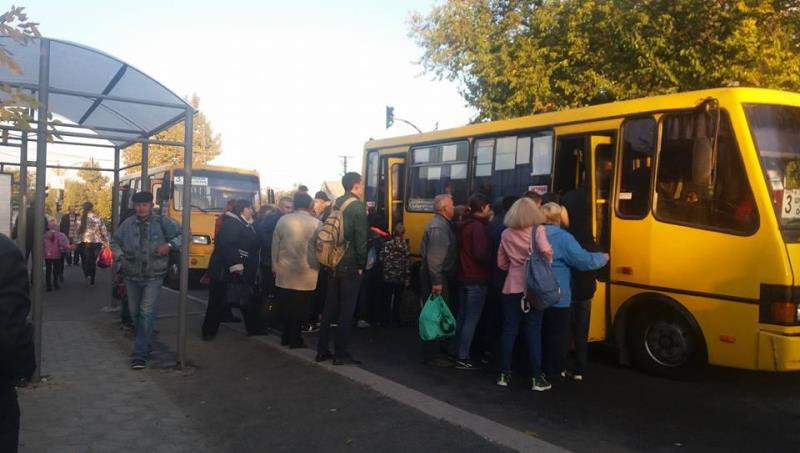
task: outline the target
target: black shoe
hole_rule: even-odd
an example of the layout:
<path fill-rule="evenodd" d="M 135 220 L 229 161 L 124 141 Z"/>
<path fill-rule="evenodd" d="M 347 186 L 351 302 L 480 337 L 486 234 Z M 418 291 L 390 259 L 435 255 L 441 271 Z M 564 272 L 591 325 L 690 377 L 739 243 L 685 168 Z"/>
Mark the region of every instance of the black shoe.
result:
<path fill-rule="evenodd" d="M 134 370 L 140 370 L 145 368 L 146 366 L 146 361 L 141 359 L 135 359 L 131 361 L 131 368 Z"/>
<path fill-rule="evenodd" d="M 343 356 L 338 356 L 333 359 L 333 365 L 361 365 L 361 361 L 357 360 L 348 354 Z"/>
<path fill-rule="evenodd" d="M 315 358 L 315 361 L 319 363 L 319 362 L 323 362 L 331 359 L 333 356 L 329 351 L 326 351 L 322 352 L 318 352 Z"/>

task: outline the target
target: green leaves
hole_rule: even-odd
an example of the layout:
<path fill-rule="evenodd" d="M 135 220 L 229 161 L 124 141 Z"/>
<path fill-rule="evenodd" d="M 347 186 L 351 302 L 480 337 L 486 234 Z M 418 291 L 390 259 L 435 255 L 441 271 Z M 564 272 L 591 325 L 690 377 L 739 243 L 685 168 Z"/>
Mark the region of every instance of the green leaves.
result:
<path fill-rule="evenodd" d="M 475 121 L 506 118 L 589 104 L 603 98 L 627 99 L 674 92 L 731 85 L 766 87 L 800 91 L 800 0 L 751 0 L 745 1 L 695 0 L 451 0 L 433 8 L 427 15 L 411 14 L 410 35 L 424 50 L 419 62 L 428 74 L 459 82 L 463 97 L 480 112 Z"/>

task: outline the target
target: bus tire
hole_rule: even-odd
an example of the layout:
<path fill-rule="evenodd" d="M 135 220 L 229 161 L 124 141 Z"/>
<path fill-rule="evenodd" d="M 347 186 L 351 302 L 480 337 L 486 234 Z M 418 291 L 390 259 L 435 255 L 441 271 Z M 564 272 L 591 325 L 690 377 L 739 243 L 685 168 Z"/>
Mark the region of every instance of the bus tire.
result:
<path fill-rule="evenodd" d="M 628 348 L 634 361 L 640 369 L 647 373 L 672 379 L 692 379 L 697 377 L 707 364 L 707 353 L 705 343 L 701 333 L 694 323 L 687 320 L 686 316 L 667 306 L 662 306 L 640 311 L 631 321 L 627 343 Z"/>

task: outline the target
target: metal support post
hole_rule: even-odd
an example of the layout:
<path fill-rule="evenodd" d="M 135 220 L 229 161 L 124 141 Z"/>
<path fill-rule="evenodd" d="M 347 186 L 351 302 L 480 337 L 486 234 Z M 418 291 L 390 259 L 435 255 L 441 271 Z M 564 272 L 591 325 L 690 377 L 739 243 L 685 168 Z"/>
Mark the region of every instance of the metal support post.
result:
<path fill-rule="evenodd" d="M 178 368 L 182 369 L 186 364 L 186 323 L 189 267 L 189 249 L 191 241 L 191 230 L 190 226 L 191 212 L 192 157 L 193 129 L 193 109 L 186 109 L 184 123 L 185 127 L 184 144 L 184 168 L 182 198 L 182 237 L 180 255 L 180 273 L 179 286 L 180 292 L 178 312 L 178 330 L 177 363 Z"/>
<path fill-rule="evenodd" d="M 49 95 L 49 85 L 50 41 L 42 38 L 40 42 L 40 52 L 37 127 L 37 155 L 36 188 L 34 218 L 34 232 L 39 234 L 33 242 L 32 288 L 33 292 L 32 302 L 33 306 L 34 342 L 36 362 L 36 372 L 34 376 L 34 381 L 38 381 L 42 373 L 41 366 L 43 315 L 44 263 L 44 246 L 41 236 L 45 229 L 45 211 L 47 147 L 47 127 Z"/>
<path fill-rule="evenodd" d="M 114 171 L 112 191 L 112 232 L 116 233 L 120 219 L 119 219 L 121 210 L 120 209 L 119 189 L 120 155 L 121 150 L 118 148 L 114 148 Z"/>
<path fill-rule="evenodd" d="M 27 192 L 28 182 L 28 145 L 27 134 L 23 134 L 20 149 L 20 163 L 19 208 L 17 226 L 17 243 L 23 254 L 26 254 L 26 246 L 27 222 L 33 219 L 27 219 L 28 196 Z"/>
<path fill-rule="evenodd" d="M 141 143 L 141 187 L 140 191 L 150 191 L 149 182 L 149 143 Z"/>

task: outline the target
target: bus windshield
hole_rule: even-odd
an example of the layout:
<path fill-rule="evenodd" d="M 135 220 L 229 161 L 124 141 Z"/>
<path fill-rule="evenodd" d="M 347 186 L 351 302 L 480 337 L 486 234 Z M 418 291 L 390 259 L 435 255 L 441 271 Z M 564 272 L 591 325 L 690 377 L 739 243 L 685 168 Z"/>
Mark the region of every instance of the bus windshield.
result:
<path fill-rule="evenodd" d="M 768 185 L 772 193 L 772 202 L 786 242 L 800 242 L 800 107 L 782 105 L 746 104 L 744 108 L 755 145 L 760 157 Z"/>
<path fill-rule="evenodd" d="M 192 209 L 200 211 L 223 211 L 229 199 L 245 199 L 256 203 L 259 192 L 259 181 L 258 176 L 219 171 L 203 170 L 192 171 L 191 200 Z M 183 170 L 174 170 L 173 175 L 173 197 L 174 209 L 182 211 L 182 193 L 184 185 Z"/>

